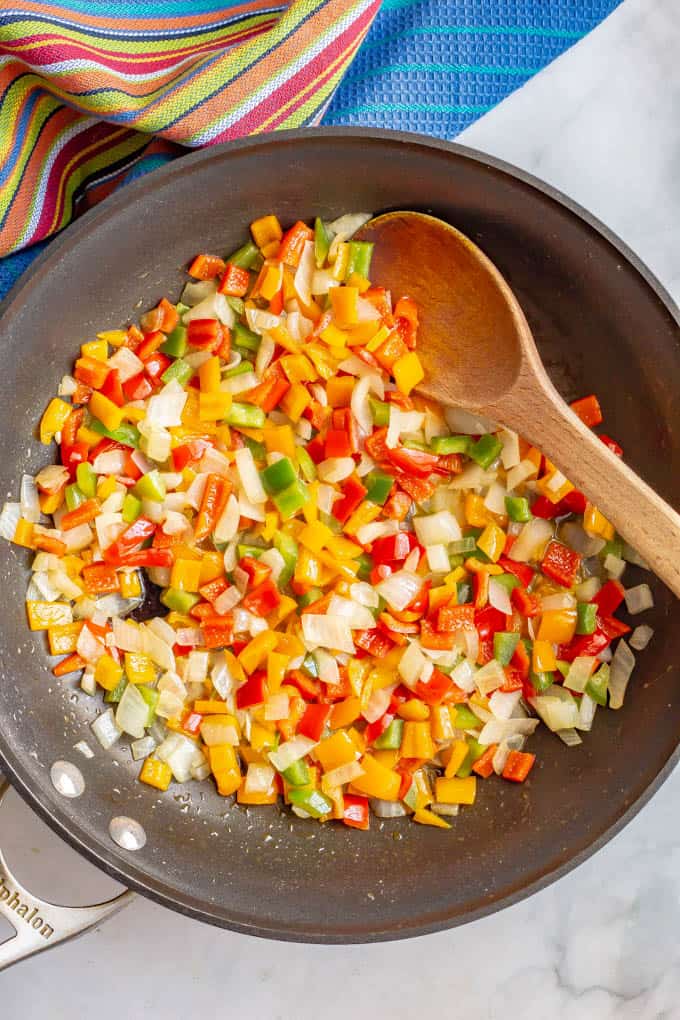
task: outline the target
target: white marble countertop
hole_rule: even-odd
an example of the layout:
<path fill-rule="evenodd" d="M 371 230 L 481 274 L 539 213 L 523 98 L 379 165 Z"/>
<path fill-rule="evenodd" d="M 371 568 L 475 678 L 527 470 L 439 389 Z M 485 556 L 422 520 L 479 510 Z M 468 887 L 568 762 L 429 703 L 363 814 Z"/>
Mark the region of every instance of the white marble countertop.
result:
<path fill-rule="evenodd" d="M 141 899 L 93 933 L 6 972 L 0 979 L 0 1015 L 63 1019 L 92 1015 L 101 1020 L 120 1017 L 175 1018 L 237 1014 L 245 1020 L 343 1020 L 349 1008 L 353 1017 L 385 1016 L 406 1020 L 434 1010 L 478 1020 L 521 1015 L 524 1020 L 667 1020 L 680 1017 L 680 824 L 673 797 L 680 792 L 679 771 L 618 837 L 573 873 L 525 902 L 464 928 L 402 943 L 330 948 L 266 942 L 209 928 Z M 640 254 L 676 298 L 680 301 L 680 181 L 676 163 L 680 145 L 680 5 L 677 0 L 627 0 L 603 25 L 462 136 L 461 141 L 504 158 L 549 181 L 590 209 Z M 113 885 L 47 832 L 13 794 L 3 817 L 3 839 L 11 862 L 21 846 L 31 849 L 17 865 L 20 878 L 30 879 L 39 895 L 57 887 L 75 903 L 109 895 Z M 359 1006 L 337 993 L 350 983 Z"/>

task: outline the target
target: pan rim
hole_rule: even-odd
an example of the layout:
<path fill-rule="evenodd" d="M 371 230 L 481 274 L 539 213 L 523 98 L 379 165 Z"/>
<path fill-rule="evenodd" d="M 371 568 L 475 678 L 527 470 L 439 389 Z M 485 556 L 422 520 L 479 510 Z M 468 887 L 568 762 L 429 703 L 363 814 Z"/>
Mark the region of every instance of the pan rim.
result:
<path fill-rule="evenodd" d="M 166 907 L 202 921 L 244 934 L 299 943 L 349 944 L 405 939 L 456 927 L 513 905 L 553 883 L 597 852 L 627 824 L 660 788 L 680 759 L 680 742 L 671 752 L 651 782 L 632 794 L 630 803 L 599 831 L 599 835 L 562 863 L 537 869 L 528 881 L 517 883 L 503 895 L 457 915 L 432 913 L 403 923 L 395 922 L 385 927 L 340 925 L 295 925 L 263 918 L 249 921 L 242 916 L 214 911 L 187 892 L 180 897 L 161 882 L 145 874 L 132 860 L 127 861 L 121 852 L 103 847 L 80 826 L 74 827 L 51 806 L 41 787 L 34 787 L 22 762 L 0 731 L 0 765 L 8 780 L 40 818 L 73 848 L 110 877 Z M 20 310 L 26 293 L 64 253 L 76 247 L 85 233 L 116 215 L 119 209 L 177 175 L 184 176 L 198 166 L 231 153 L 284 145 L 306 140 L 384 142 L 436 151 L 476 163 L 516 179 L 562 207 L 609 243 L 640 275 L 669 316 L 680 326 L 680 309 L 654 274 L 616 234 L 569 196 L 514 165 L 467 146 L 413 133 L 373 129 L 329 127 L 278 132 L 252 138 L 241 139 L 184 156 L 119 190 L 84 215 L 53 240 L 16 283 L 0 305 L 0 323 Z"/>

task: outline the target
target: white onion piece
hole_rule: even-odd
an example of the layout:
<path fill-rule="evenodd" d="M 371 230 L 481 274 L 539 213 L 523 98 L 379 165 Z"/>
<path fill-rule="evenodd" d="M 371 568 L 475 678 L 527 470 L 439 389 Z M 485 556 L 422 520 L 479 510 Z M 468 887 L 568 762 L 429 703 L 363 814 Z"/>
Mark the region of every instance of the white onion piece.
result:
<path fill-rule="evenodd" d="M 498 427 L 488 419 L 474 413 L 455 407 L 448 407 L 444 409 L 444 414 L 448 425 L 453 434 L 480 435 L 495 432 Z"/>
<path fill-rule="evenodd" d="M 454 668 L 451 674 L 451 678 L 457 686 L 467 693 L 471 693 L 474 690 L 476 669 L 470 659 L 465 658 Z"/>
<path fill-rule="evenodd" d="M 630 615 L 636 615 L 644 611 L 654 607 L 654 599 L 650 588 L 648 584 L 641 584 L 625 590 L 625 600 L 627 609 Z"/>
<path fill-rule="evenodd" d="M 211 681 L 215 689 L 221 698 L 226 700 L 232 693 L 236 685 L 236 679 L 232 674 L 229 667 L 225 653 L 223 652 L 214 653 L 214 662 L 211 674 Z"/>
<path fill-rule="evenodd" d="M 106 750 L 110 748 L 119 738 L 122 732 L 116 723 L 113 709 L 109 708 L 98 716 L 91 724 L 91 728 L 101 747 Z"/>
<path fill-rule="evenodd" d="M 372 218 L 373 213 L 346 213 L 325 225 L 327 229 L 332 235 L 342 234 L 346 240 L 352 237 L 366 222 Z"/>
<path fill-rule="evenodd" d="M 261 334 L 274 329 L 282 323 L 281 317 L 265 310 L 252 307 L 246 308 L 246 318 L 249 328 L 255 332 Z M 282 276 L 282 269 L 280 275 Z"/>
<path fill-rule="evenodd" d="M 61 397 L 70 397 L 76 392 L 78 384 L 74 377 L 68 375 L 64 375 L 59 383 L 57 391 L 57 395 Z"/>
<path fill-rule="evenodd" d="M 372 432 L 373 424 L 368 398 L 368 393 L 373 392 L 381 401 L 384 397 L 384 383 L 381 376 L 376 372 L 371 372 L 362 376 L 354 387 L 350 402 L 351 411 L 362 431 L 368 435 Z"/>
<path fill-rule="evenodd" d="M 318 648 L 313 652 L 313 656 L 316 663 L 319 677 L 323 682 L 333 684 L 339 682 L 339 668 L 337 659 L 324 649 Z"/>
<path fill-rule="evenodd" d="M 313 241 L 306 241 L 295 273 L 294 282 L 294 288 L 301 302 L 305 305 L 309 306 L 312 301 L 312 283 L 314 275 L 316 271 L 315 252 L 315 246 Z"/>
<path fill-rule="evenodd" d="M 120 378 L 120 382 L 124 383 L 135 376 L 144 371 L 144 364 L 133 351 L 126 347 L 120 347 L 108 360 L 107 364 L 113 369 L 117 371 Z"/>
<path fill-rule="evenodd" d="M 156 749 L 155 756 L 170 766 L 174 779 L 181 784 L 187 782 L 191 777 L 191 768 L 199 752 L 194 742 L 189 738 L 177 732 L 171 732 Z"/>
<path fill-rule="evenodd" d="M 652 628 L 646 625 L 640 625 L 634 629 L 629 639 L 630 646 L 637 651 L 644 650 L 652 639 L 654 632 Z"/>
<path fill-rule="evenodd" d="M 218 596 L 213 605 L 215 612 L 219 615 L 224 615 L 230 612 L 242 600 L 242 594 L 235 586 L 231 585 L 222 593 Z"/>
<path fill-rule="evenodd" d="M 520 456 L 519 437 L 516 433 L 506 428 L 501 428 L 497 435 L 502 444 L 501 461 L 506 472 L 520 464 Z"/>
<path fill-rule="evenodd" d="M 555 696 L 541 695 L 530 699 L 531 705 L 548 728 L 553 732 L 574 727 L 578 721 L 578 707 L 571 696 L 568 701 Z"/>
<path fill-rule="evenodd" d="M 624 640 L 620 640 L 615 651 L 610 667 L 609 690 L 609 708 L 618 709 L 622 707 L 629 679 L 636 662 L 635 657 Z"/>
<path fill-rule="evenodd" d="M 258 377 L 254 371 L 249 371 L 227 378 L 222 382 L 220 387 L 223 391 L 228 392 L 235 396 L 248 391 L 257 386 L 260 381 Z"/>
<path fill-rule="evenodd" d="M 292 338 L 297 341 L 301 341 L 309 337 L 313 330 L 314 326 L 313 321 L 304 316 L 298 311 L 293 311 L 288 314 L 286 320 L 286 326 Z"/>
<path fill-rule="evenodd" d="M 145 733 L 145 728 L 149 715 L 149 706 L 142 696 L 135 684 L 129 683 L 126 687 L 117 708 L 115 719 L 117 726 L 124 732 L 135 738 L 142 738 Z"/>
<path fill-rule="evenodd" d="M 269 759 L 276 769 L 280 772 L 285 771 L 290 765 L 304 757 L 317 745 L 316 741 L 302 735 L 298 735 L 280 745 L 275 751 L 269 752 Z"/>
<path fill-rule="evenodd" d="M 578 656 L 572 661 L 567 675 L 564 680 L 564 686 L 573 691 L 581 693 L 585 691 L 586 686 L 597 664 L 597 659 L 593 656 Z"/>
<path fill-rule="evenodd" d="M 381 688 L 372 692 L 367 704 L 362 712 L 363 717 L 369 724 L 375 722 L 385 714 L 390 703 L 393 687 Z"/>
<path fill-rule="evenodd" d="M 532 734 L 539 725 L 539 720 L 534 718 L 515 718 L 505 719 L 491 718 L 483 727 L 478 736 L 478 742 L 486 746 L 497 743 L 514 735 L 528 736 Z"/>
<path fill-rule="evenodd" d="M 429 515 L 413 518 L 413 526 L 419 541 L 424 546 L 442 544 L 446 545 L 451 542 L 460 540 L 462 536 L 461 528 L 457 520 L 449 510 L 443 510 Z"/>
<path fill-rule="evenodd" d="M 369 608 L 377 608 L 379 605 L 379 597 L 373 586 L 366 582 L 355 582 L 350 587 L 350 595 L 352 599 L 360 604 Z"/>
<path fill-rule="evenodd" d="M 32 476 L 26 474 L 22 476 L 20 487 L 20 497 L 21 513 L 24 519 L 32 523 L 39 522 L 41 513 L 40 509 L 38 491 L 36 483 Z"/>
<path fill-rule="evenodd" d="M 623 576 L 627 565 L 625 560 L 613 554 L 609 553 L 605 558 L 603 563 L 604 569 L 607 574 L 611 579 L 618 580 Z"/>
<path fill-rule="evenodd" d="M 580 700 L 579 709 L 579 718 L 575 728 L 587 732 L 591 730 L 595 713 L 597 708 L 597 704 L 589 695 L 584 693 Z"/>
<path fill-rule="evenodd" d="M 240 515 L 238 502 L 234 494 L 229 495 L 225 508 L 214 530 L 214 540 L 221 543 L 229 541 L 237 534 Z"/>
<path fill-rule="evenodd" d="M 36 477 L 36 483 L 40 489 L 48 493 L 55 493 L 65 485 L 69 479 L 69 473 L 67 469 L 60 465 L 49 465 L 39 471 Z"/>
<path fill-rule="evenodd" d="M 325 773 L 322 779 L 322 788 L 325 792 L 337 789 L 352 781 L 365 773 L 360 762 L 355 760 L 339 766 Z"/>
<path fill-rule="evenodd" d="M 537 473 L 536 465 L 531 460 L 523 460 L 518 464 L 509 470 L 506 477 L 506 483 L 509 491 L 513 491 Z"/>
<path fill-rule="evenodd" d="M 624 542 L 622 555 L 625 560 L 630 563 L 638 566 L 646 570 L 650 569 L 649 565 L 629 544 Z"/>
<path fill-rule="evenodd" d="M 550 522 L 539 518 L 535 518 L 524 525 L 523 529 L 509 551 L 509 557 L 517 562 L 526 562 L 532 559 L 540 559 L 548 542 L 553 536 L 553 528 Z"/>
<path fill-rule="evenodd" d="M 356 538 L 361 545 L 369 545 L 378 538 L 396 534 L 400 530 L 398 521 L 393 520 L 388 520 L 383 522 L 375 521 L 361 526 L 356 533 Z"/>
<path fill-rule="evenodd" d="M 575 727 L 573 727 L 555 731 L 557 736 L 569 747 L 576 746 L 582 744 L 582 740 Z"/>
<path fill-rule="evenodd" d="M 138 761 L 151 755 L 157 746 L 157 743 L 154 737 L 149 734 L 141 738 L 131 742 L 131 748 L 133 759 Z"/>
<path fill-rule="evenodd" d="M 175 427 L 181 425 L 181 417 L 187 398 L 187 392 L 176 379 L 173 379 L 163 387 L 159 393 L 149 398 L 145 418 L 146 423 L 161 427 Z"/>
<path fill-rule="evenodd" d="M 500 663 L 496 659 L 492 659 L 479 669 L 475 677 L 475 683 L 479 691 L 483 695 L 487 695 L 494 691 L 499 687 L 505 684 L 506 678 L 504 670 Z"/>
<path fill-rule="evenodd" d="M 13 540 L 18 522 L 21 517 L 21 508 L 20 503 L 5 502 L 0 517 L 0 536 L 9 541 Z"/>
<path fill-rule="evenodd" d="M 489 707 L 494 717 L 500 719 L 509 719 L 511 718 L 521 699 L 522 694 L 521 690 L 509 692 L 503 692 L 496 689 L 489 699 Z"/>
<path fill-rule="evenodd" d="M 590 602 L 601 588 L 601 580 L 595 576 L 591 576 L 576 587 L 574 593 L 577 600 L 583 602 Z"/>
<path fill-rule="evenodd" d="M 262 502 L 255 504 L 248 500 L 244 493 L 240 493 L 238 498 L 239 514 L 244 517 L 252 521 L 260 522 L 264 522 L 265 518 L 265 504 Z"/>
<path fill-rule="evenodd" d="M 266 503 L 267 497 L 254 461 L 253 455 L 247 447 L 243 447 L 235 452 L 234 458 L 242 487 L 249 502 L 256 504 Z"/>
<path fill-rule="evenodd" d="M 495 514 L 502 515 L 506 514 L 505 499 L 507 492 L 505 487 L 498 482 L 494 482 L 489 488 L 484 500 L 484 506 L 490 511 Z"/>
<path fill-rule="evenodd" d="M 213 279 L 201 281 L 189 282 L 184 286 L 181 297 L 181 302 L 191 308 L 217 292 L 217 281 Z"/>
<path fill-rule="evenodd" d="M 263 553 L 260 557 L 260 562 L 270 567 L 271 571 L 271 579 L 277 584 L 279 577 L 285 566 L 285 560 L 279 551 L 274 548 L 270 548 Z"/>
<path fill-rule="evenodd" d="M 128 456 L 128 452 L 121 450 L 111 450 L 100 454 L 96 457 L 92 464 L 93 469 L 97 474 L 110 475 L 118 475 L 123 474 Z"/>
<path fill-rule="evenodd" d="M 402 802 L 398 801 L 388 801 L 376 798 L 370 798 L 369 801 L 371 809 L 378 818 L 385 819 L 403 817 L 408 814 L 408 810 Z"/>
<path fill-rule="evenodd" d="M 229 459 L 221 452 L 210 446 L 205 452 L 198 465 L 198 470 L 202 473 L 210 474 L 211 473 L 220 475 L 225 477 L 229 474 L 230 463 Z M 166 484 L 169 489 L 174 488 L 181 483 L 181 474 L 176 483 L 173 485 L 166 481 Z"/>
<path fill-rule="evenodd" d="M 324 647 L 331 650 L 344 651 L 350 654 L 355 654 L 355 647 L 350 627 L 345 619 L 310 613 L 306 613 L 301 617 L 303 637 L 306 646 L 309 651 L 313 651 L 318 647 Z"/>
<path fill-rule="evenodd" d="M 98 543 L 101 549 L 108 549 L 126 529 L 127 525 L 123 522 L 121 513 L 109 513 L 101 512 L 95 519 L 95 526 Z"/>
<path fill-rule="evenodd" d="M 429 570 L 433 573 L 447 573 L 450 569 L 450 562 L 447 550 L 446 545 L 439 544 L 427 546 L 426 553 Z"/>
<path fill-rule="evenodd" d="M 284 692 L 278 692 L 269 696 L 265 702 L 264 711 L 264 718 L 268 721 L 275 721 L 287 718 L 290 711 L 290 696 Z"/>
<path fill-rule="evenodd" d="M 488 594 L 490 606 L 507 615 L 511 615 L 512 611 L 512 607 L 508 591 L 505 586 L 496 580 L 492 575 L 489 579 L 489 590 Z"/>
<path fill-rule="evenodd" d="M 320 462 L 317 466 L 318 477 L 325 483 L 337 483 L 346 479 L 354 472 L 355 464 L 352 457 L 338 457 L 334 458 L 329 458 Z"/>
<path fill-rule="evenodd" d="M 562 525 L 561 532 L 561 536 L 567 545 L 583 556 L 588 557 L 597 555 L 605 545 L 605 540 L 598 536 L 592 536 L 587 533 L 580 524 L 574 521 L 567 521 Z"/>
<path fill-rule="evenodd" d="M 347 621 L 351 628 L 363 630 L 373 628 L 375 624 L 373 615 L 368 608 L 352 600 L 333 594 L 326 611 L 328 616 L 341 618 Z"/>
<path fill-rule="evenodd" d="M 140 445 L 144 454 L 152 460 L 158 463 L 164 463 L 170 456 L 172 437 L 165 427 L 153 424 L 146 421 L 141 421 L 138 426 L 140 433 Z"/>
<path fill-rule="evenodd" d="M 340 285 L 340 281 L 336 280 L 331 270 L 325 269 L 315 269 L 311 282 L 311 291 L 313 296 L 322 296 L 328 293 L 329 290 Z"/>
<path fill-rule="evenodd" d="M 275 350 L 275 344 L 269 333 L 264 333 L 257 352 L 255 364 L 255 373 L 259 380 L 261 379 L 266 369 L 269 365 L 273 357 Z"/>
<path fill-rule="evenodd" d="M 397 669 L 399 675 L 407 687 L 414 687 L 421 677 L 425 669 L 431 662 L 426 658 L 421 649 L 419 644 L 415 641 L 411 641 L 407 646 L 399 662 Z"/>
<path fill-rule="evenodd" d="M 453 476 L 448 484 L 450 489 L 480 489 L 491 484 L 495 481 L 495 472 L 487 472 L 476 463 L 469 463 L 460 474 Z"/>
<path fill-rule="evenodd" d="M 390 404 L 388 430 L 385 439 L 386 446 L 391 449 L 397 447 L 401 433 L 417 433 L 421 428 L 425 416 L 420 412 L 414 411 L 402 411 L 395 403 Z"/>
<path fill-rule="evenodd" d="M 86 624 L 81 630 L 77 640 L 76 649 L 77 654 L 88 663 L 96 663 L 106 650 L 104 645 Z"/>
<path fill-rule="evenodd" d="M 184 361 L 196 372 L 200 367 L 203 364 L 212 357 L 211 351 L 197 351 L 191 353 L 185 354 L 182 359 Z M 238 358 L 238 364 L 240 361 L 241 355 L 237 352 L 233 352 L 232 357 Z M 233 367 L 227 364 L 225 367 Z"/>
<path fill-rule="evenodd" d="M 235 315 L 224 295 L 215 292 L 194 305 L 189 311 L 184 313 L 182 321 L 186 324 L 195 319 L 216 319 L 221 323 L 231 328 L 235 321 Z"/>
<path fill-rule="evenodd" d="M 422 589 L 423 579 L 417 575 L 405 570 L 395 572 L 375 585 L 379 595 L 383 597 L 391 609 L 401 612 L 412 602 Z"/>
<path fill-rule="evenodd" d="M 96 600 L 96 611 L 103 614 L 107 620 L 115 616 L 119 617 L 123 617 L 142 602 L 142 597 L 128 598 L 124 598 L 118 593 L 112 593 Z"/>
<path fill-rule="evenodd" d="M 268 794 L 271 792 L 276 773 L 272 767 L 267 765 L 255 763 L 249 763 L 244 785 L 244 792 L 251 794 L 255 793 Z"/>
<path fill-rule="evenodd" d="M 494 772 L 498 775 L 502 774 L 511 750 L 521 751 L 525 742 L 525 737 L 519 734 L 514 734 L 502 740 L 499 744 L 492 761 Z"/>
<path fill-rule="evenodd" d="M 333 503 L 340 495 L 337 490 L 330 485 L 324 483 L 320 483 L 317 490 L 317 501 L 319 510 L 329 515 L 332 511 Z"/>

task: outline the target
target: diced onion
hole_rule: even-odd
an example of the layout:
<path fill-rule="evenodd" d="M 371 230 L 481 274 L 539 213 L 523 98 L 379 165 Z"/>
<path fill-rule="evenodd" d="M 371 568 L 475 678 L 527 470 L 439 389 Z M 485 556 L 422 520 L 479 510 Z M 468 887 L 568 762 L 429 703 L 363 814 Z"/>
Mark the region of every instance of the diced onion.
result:
<path fill-rule="evenodd" d="M 135 376 L 144 371 L 144 364 L 133 351 L 126 347 L 121 347 L 109 358 L 107 363 L 110 367 L 118 372 L 121 383 L 124 383 Z"/>
<path fill-rule="evenodd" d="M 347 213 L 326 224 L 327 229 L 332 235 L 343 234 L 345 240 L 350 238 L 367 222 L 372 218 L 373 213 Z"/>
<path fill-rule="evenodd" d="M 355 654 L 355 647 L 350 627 L 345 619 L 310 613 L 306 613 L 301 616 L 303 637 L 307 649 L 311 651 L 318 647 L 324 647 L 331 650 L 344 651 L 350 654 Z"/>
<path fill-rule="evenodd" d="M 341 618 L 347 621 L 349 625 L 352 629 L 371 629 L 375 623 L 373 615 L 368 608 L 351 600 L 334 594 L 331 599 L 326 612 L 328 616 Z"/>
<path fill-rule="evenodd" d="M 270 761 L 279 772 L 285 771 L 290 765 L 306 756 L 318 743 L 310 738 L 301 735 L 296 736 L 280 745 L 275 751 L 271 751 L 268 756 Z"/>
<path fill-rule="evenodd" d="M 650 588 L 648 584 L 644 583 L 625 590 L 625 600 L 627 609 L 630 615 L 636 615 L 646 610 L 653 608 L 654 604 L 654 599 Z"/>
<path fill-rule="evenodd" d="M 290 696 L 284 692 L 278 692 L 269 696 L 265 702 L 264 713 L 265 720 L 270 721 L 275 721 L 287 718 L 290 712 Z"/>
<path fill-rule="evenodd" d="M 403 817 L 408 814 L 408 810 L 402 802 L 398 801 L 389 801 L 376 798 L 370 798 L 369 801 L 371 809 L 378 818 L 385 819 Z"/>
<path fill-rule="evenodd" d="M 13 541 L 18 522 L 21 517 L 21 508 L 20 503 L 5 502 L 0 517 L 0 536 L 9 541 Z"/>
<path fill-rule="evenodd" d="M 363 717 L 369 724 L 375 722 L 383 716 L 389 707 L 393 688 L 380 688 L 372 692 L 372 693 L 362 712 Z"/>
<path fill-rule="evenodd" d="M 497 435 L 502 444 L 501 461 L 506 472 L 520 464 L 520 454 L 519 437 L 516 433 L 506 428 L 501 428 Z"/>
<path fill-rule="evenodd" d="M 125 688 L 117 709 L 115 720 L 118 727 L 124 732 L 138 739 L 143 737 L 145 733 L 145 728 L 149 715 L 149 706 L 142 696 L 135 684 L 129 683 Z"/>
<path fill-rule="evenodd" d="M 312 277 L 311 286 L 311 291 L 314 296 L 322 296 L 328 293 L 329 290 L 340 285 L 340 281 L 336 280 L 331 270 L 325 269 L 315 269 Z"/>
<path fill-rule="evenodd" d="M 359 426 L 366 435 L 371 434 L 373 427 L 373 423 L 368 400 L 368 393 L 373 392 L 381 401 L 384 396 L 384 384 L 380 375 L 374 371 L 362 376 L 354 387 L 350 401 L 351 410 Z"/>
<path fill-rule="evenodd" d="M 479 669 L 475 677 L 475 683 L 480 693 L 485 696 L 505 684 L 506 678 L 504 670 L 500 663 L 496 659 L 492 659 Z"/>
<path fill-rule="evenodd" d="M 622 707 L 630 676 L 635 666 L 635 657 L 624 640 L 620 640 L 615 651 L 610 667 L 609 690 L 609 708 L 618 709 Z"/>
<path fill-rule="evenodd" d="M 106 750 L 110 748 L 119 738 L 122 732 L 116 722 L 113 709 L 109 708 L 98 716 L 91 724 L 91 728 L 101 747 Z"/>
<path fill-rule="evenodd" d="M 422 589 L 423 579 L 419 576 L 406 570 L 400 570 L 392 574 L 377 584 L 376 589 L 379 595 L 383 597 L 391 609 L 401 612 L 412 602 Z"/>
<path fill-rule="evenodd" d="M 248 794 L 270 794 L 275 778 L 276 773 L 271 766 L 257 763 L 249 763 L 244 785 L 244 792 Z"/>
<path fill-rule="evenodd" d="M 495 432 L 498 427 L 488 419 L 476 414 L 457 407 L 448 407 L 444 409 L 445 418 L 453 434 L 480 435 Z"/>
<path fill-rule="evenodd" d="M 174 779 L 181 784 L 187 782 L 191 777 L 191 769 L 193 764 L 200 752 L 192 740 L 180 733 L 171 732 L 157 748 L 155 752 L 156 757 L 170 766 Z"/>
<path fill-rule="evenodd" d="M 238 746 L 240 740 L 238 728 L 234 720 L 229 717 L 225 718 L 220 716 L 205 716 L 201 723 L 200 730 L 202 738 L 207 747 L 217 746 L 224 744 L 229 744 L 233 746 Z"/>
<path fill-rule="evenodd" d="M 583 602 L 590 602 L 601 588 L 601 581 L 596 576 L 592 576 L 584 581 L 576 587 L 574 593 L 577 600 Z"/>
<path fill-rule="evenodd" d="M 316 270 L 315 255 L 315 246 L 313 241 L 306 241 L 295 273 L 294 282 L 294 288 L 303 306 L 309 306 L 312 301 L 312 282 Z"/>
<path fill-rule="evenodd" d="M 515 718 L 505 719 L 491 718 L 482 728 L 477 739 L 480 744 L 487 746 L 501 741 L 515 734 L 523 736 L 531 735 L 539 725 L 539 720 L 534 718 Z"/>
<path fill-rule="evenodd" d="M 397 668 L 399 675 L 407 687 L 414 687 L 421 677 L 426 666 L 429 664 L 418 643 L 414 641 L 408 644 L 400 660 Z"/>
<path fill-rule="evenodd" d="M 588 557 L 597 555 L 605 545 L 605 540 L 598 536 L 592 536 L 587 533 L 580 524 L 574 521 L 568 521 L 563 524 L 561 530 L 561 536 L 567 545 L 583 556 Z"/>
<path fill-rule="evenodd" d="M 450 562 L 446 546 L 441 544 L 427 546 L 426 553 L 429 568 L 432 573 L 447 573 L 450 569 Z"/>
<path fill-rule="evenodd" d="M 568 701 L 557 697 L 541 695 L 530 699 L 530 703 L 547 727 L 553 732 L 574 727 L 578 721 L 578 706 L 571 696 Z"/>
<path fill-rule="evenodd" d="M 527 460 L 523 460 L 518 464 L 509 470 L 506 477 L 507 490 L 512 491 L 522 484 L 538 472 L 536 466 L 532 461 Z"/>
<path fill-rule="evenodd" d="M 324 649 L 318 648 L 312 653 L 317 666 L 319 679 L 326 683 L 334 684 L 339 682 L 339 667 L 336 658 Z"/>
<path fill-rule="evenodd" d="M 216 293 L 217 289 L 217 284 L 216 280 L 212 279 L 203 281 L 189 282 L 184 286 L 181 297 L 181 302 L 189 307 L 193 307 Z"/>
<path fill-rule="evenodd" d="M 491 484 L 495 481 L 495 473 L 491 472 L 487 472 L 476 463 L 469 463 L 462 472 L 454 476 L 449 483 L 449 488 L 454 489 L 480 489 Z"/>
<path fill-rule="evenodd" d="M 350 596 L 356 602 L 369 608 L 377 608 L 379 605 L 379 597 L 373 586 L 365 582 L 356 582 L 350 586 Z"/>
<path fill-rule="evenodd" d="M 356 533 L 356 538 L 361 545 L 369 545 L 378 538 L 396 534 L 400 530 L 398 522 L 394 520 L 388 520 L 383 522 L 375 521 L 361 526 Z"/>
<path fill-rule="evenodd" d="M 323 777 L 323 785 L 331 789 L 338 788 L 350 782 L 364 774 L 364 769 L 360 762 L 355 760 L 339 766 L 326 772 Z"/>
<path fill-rule="evenodd" d="M 55 493 L 67 483 L 69 479 L 69 473 L 67 469 L 60 465 L 49 465 L 39 471 L 36 477 L 36 482 L 40 489 L 48 493 Z"/>
<path fill-rule="evenodd" d="M 611 579 L 618 580 L 623 576 L 626 566 L 626 561 L 620 557 L 610 553 L 605 557 L 603 565 L 605 571 Z"/>
<path fill-rule="evenodd" d="M 587 732 L 591 729 L 595 713 L 597 708 L 597 704 L 588 694 L 584 693 L 580 700 L 579 709 L 579 718 L 575 728 Z"/>
<path fill-rule="evenodd" d="M 597 664 L 597 659 L 593 656 L 577 656 L 571 663 L 567 675 L 564 680 L 564 686 L 572 690 L 580 693 L 584 692 L 587 684 Z"/>
<path fill-rule="evenodd" d="M 505 499 L 507 492 L 506 488 L 498 482 L 494 482 L 489 488 L 484 500 L 484 506 L 490 511 L 495 514 L 502 515 L 506 514 Z"/>
<path fill-rule="evenodd" d="M 326 483 L 337 483 L 346 479 L 354 472 L 355 464 L 352 457 L 339 457 L 335 458 L 329 458 L 321 462 L 317 466 L 317 471 L 320 479 Z"/>
<path fill-rule="evenodd" d="M 489 590 L 488 595 L 491 606 L 500 612 L 509 615 L 513 612 L 509 594 L 506 587 L 491 576 L 489 579 Z"/>
<path fill-rule="evenodd" d="M 654 632 L 652 628 L 646 625 L 640 625 L 634 629 L 629 639 L 630 646 L 637 651 L 644 650 L 652 639 Z"/>
<path fill-rule="evenodd" d="M 553 536 L 553 529 L 551 523 L 541 518 L 535 518 L 525 524 L 521 532 L 509 551 L 509 557 L 517 562 L 526 562 L 532 559 L 540 559 L 548 542 Z"/>
<path fill-rule="evenodd" d="M 540 597 L 541 612 L 570 609 L 576 608 L 576 600 L 572 594 L 568 592 L 563 592 Z"/>
<path fill-rule="evenodd" d="M 521 699 L 522 694 L 521 690 L 509 692 L 503 692 L 496 689 L 489 699 L 489 707 L 494 717 L 501 719 L 509 719 L 511 718 Z"/>
<path fill-rule="evenodd" d="M 185 324 L 195 319 L 216 319 L 221 323 L 231 328 L 235 321 L 235 315 L 224 295 L 215 292 L 194 305 L 189 311 L 184 313 L 183 320 Z"/>
<path fill-rule="evenodd" d="M 583 741 L 574 727 L 556 731 L 556 735 L 569 747 L 580 745 Z"/>
<path fill-rule="evenodd" d="M 390 403 L 388 430 L 385 439 L 386 446 L 391 449 L 397 447 L 401 433 L 417 433 L 421 428 L 424 418 L 422 413 L 415 411 L 403 411 L 394 403 Z"/>
<path fill-rule="evenodd" d="M 519 751 L 523 748 L 525 741 L 525 737 L 519 734 L 514 734 L 502 740 L 499 744 L 492 761 L 494 772 L 498 775 L 502 774 L 511 750 Z"/>
<path fill-rule="evenodd" d="M 267 497 L 258 472 L 250 449 L 244 447 L 236 451 L 234 457 L 241 484 L 248 500 L 254 504 L 264 503 Z"/>
<path fill-rule="evenodd" d="M 20 496 L 21 514 L 24 519 L 33 523 L 37 523 L 40 519 L 41 514 L 37 486 L 33 477 L 26 474 L 22 476 L 20 487 Z"/>
<path fill-rule="evenodd" d="M 133 759 L 137 761 L 145 758 L 152 754 L 157 746 L 157 743 L 154 737 L 149 734 L 141 738 L 131 742 L 131 748 Z"/>
<path fill-rule="evenodd" d="M 474 690 L 476 669 L 470 660 L 466 658 L 461 661 L 452 671 L 451 678 L 457 686 L 467 693 L 470 693 Z"/>
<path fill-rule="evenodd" d="M 274 329 L 281 324 L 281 317 L 265 310 L 249 306 L 246 310 L 246 318 L 249 328 L 255 332 L 261 334 Z"/>
<path fill-rule="evenodd" d="M 446 545 L 450 542 L 460 540 L 462 536 L 461 528 L 457 520 L 449 510 L 443 510 L 427 516 L 413 517 L 413 525 L 419 541 L 425 547 L 438 544 Z"/>
<path fill-rule="evenodd" d="M 638 566 L 649 571 L 649 565 L 629 544 L 624 542 L 623 547 L 623 557 L 627 562 Z"/>

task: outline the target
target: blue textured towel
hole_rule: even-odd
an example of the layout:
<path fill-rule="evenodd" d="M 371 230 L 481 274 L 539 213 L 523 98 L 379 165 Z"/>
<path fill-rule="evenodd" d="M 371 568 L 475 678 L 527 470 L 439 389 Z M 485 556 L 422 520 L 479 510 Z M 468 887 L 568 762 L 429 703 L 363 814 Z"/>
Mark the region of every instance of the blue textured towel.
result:
<path fill-rule="evenodd" d="M 605 18 L 622 0 L 383 0 L 382 7 L 365 41 L 335 95 L 324 118 L 324 125 L 362 125 L 413 131 L 450 139 L 520 86 Z M 48 242 L 44 242 L 0 261 L 0 298 Z M 141 160 L 128 175 L 129 180 L 155 169 L 166 158 L 154 156 Z"/>

